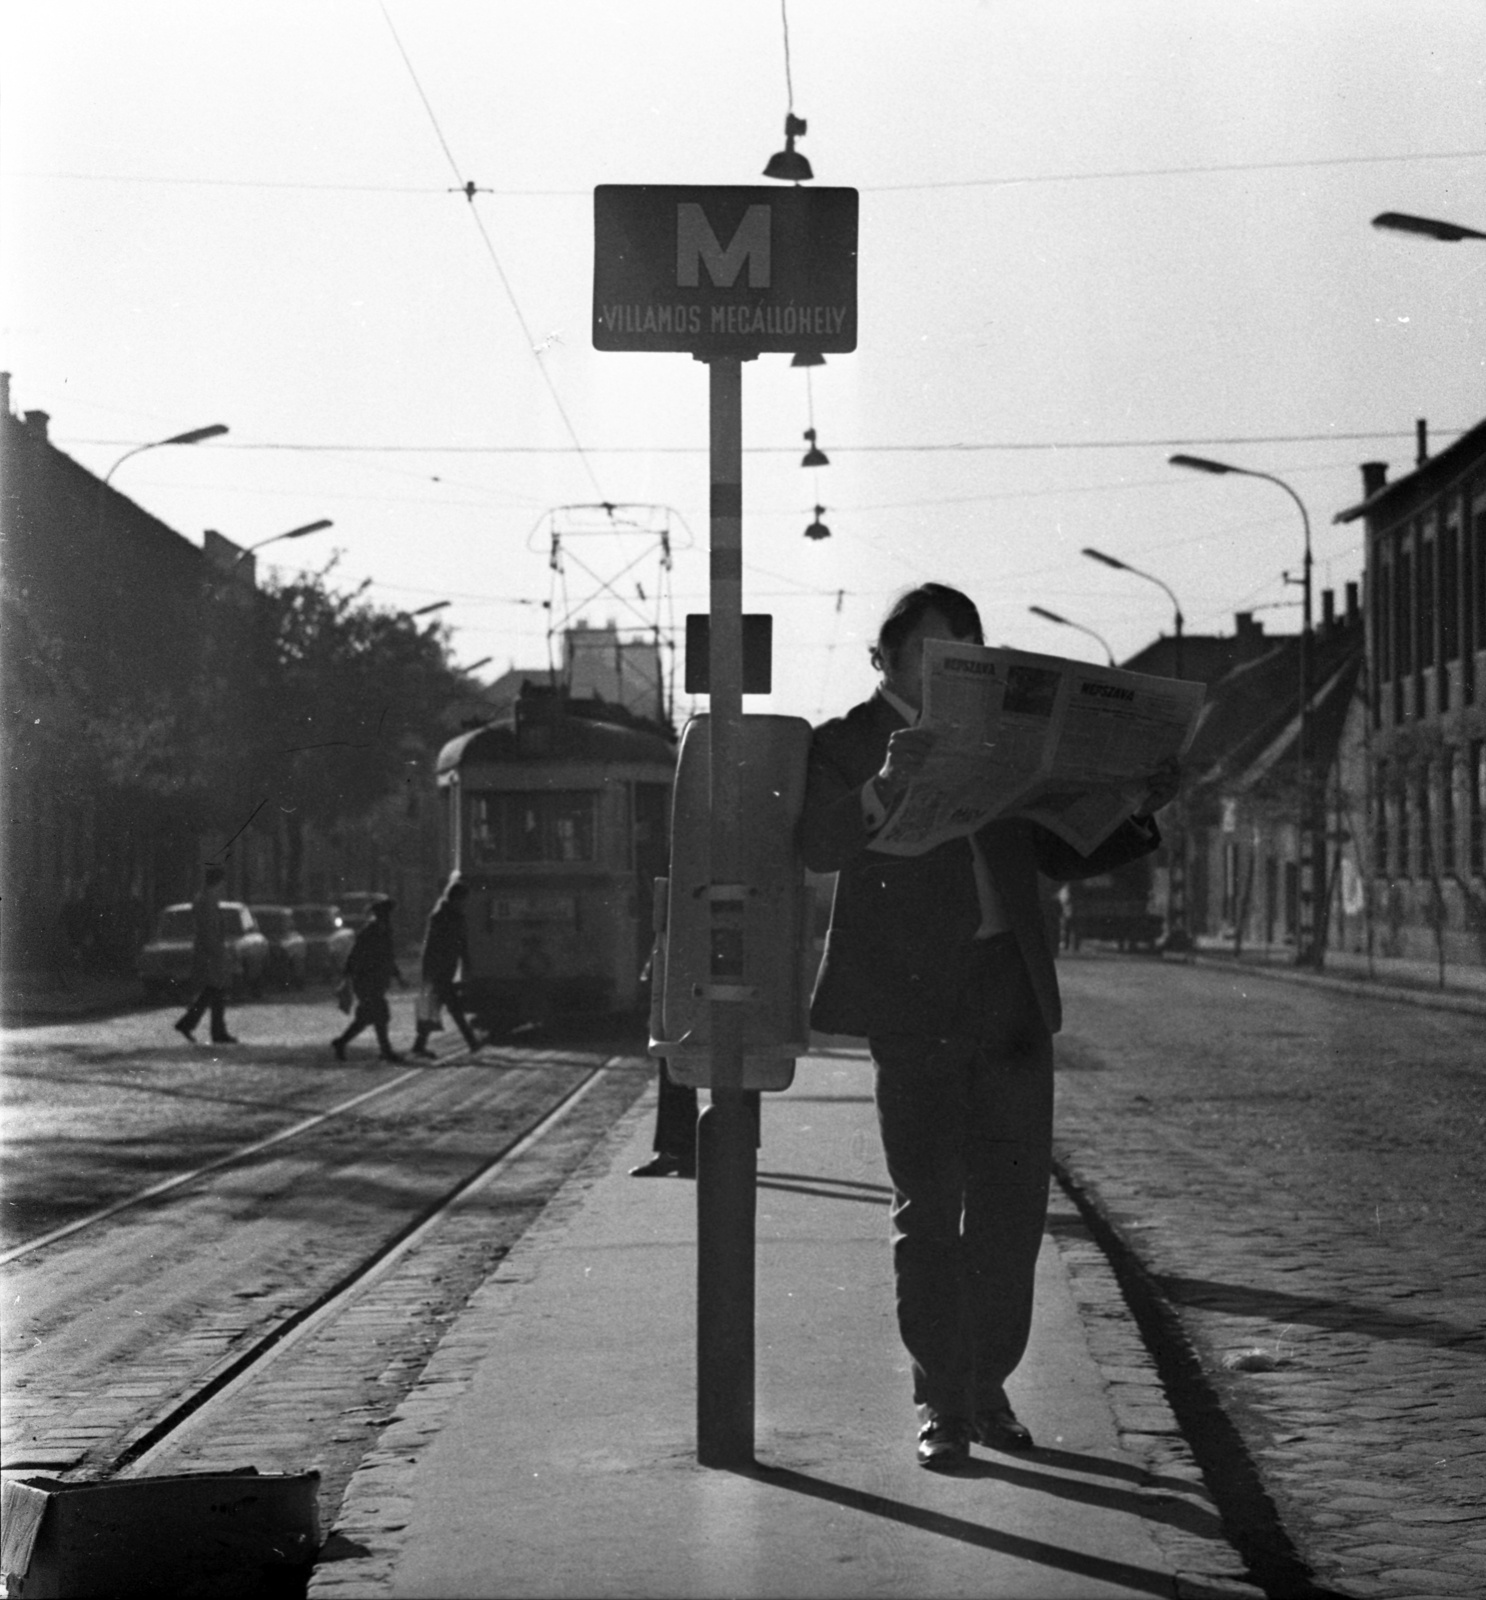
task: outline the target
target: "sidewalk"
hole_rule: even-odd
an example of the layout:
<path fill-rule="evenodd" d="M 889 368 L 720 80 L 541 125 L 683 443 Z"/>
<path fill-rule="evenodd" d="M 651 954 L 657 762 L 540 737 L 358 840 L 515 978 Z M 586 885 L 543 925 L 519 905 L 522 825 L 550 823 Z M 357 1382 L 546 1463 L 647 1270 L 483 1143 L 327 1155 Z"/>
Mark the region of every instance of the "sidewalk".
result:
<path fill-rule="evenodd" d="M 139 978 L 129 975 L 29 971 L 0 974 L 0 1016 L 5 1026 L 25 1026 L 93 1017 L 120 1009 L 136 1009 L 146 1003 Z"/>
<path fill-rule="evenodd" d="M 1111 1281 L 1059 1193 L 1039 1265 L 1039 1305 L 1031 1352 L 1009 1389 L 1040 1445 L 1030 1456 L 977 1450 L 971 1471 L 950 1477 L 917 1467 L 909 1380 L 894 1321 L 884 1181 L 865 1055 L 842 1049 L 802 1060 L 793 1090 L 765 1100 L 757 1202 L 757 1471 L 707 1470 L 696 1465 L 694 1363 L 695 1187 L 686 1181 L 632 1181 L 626 1170 L 649 1153 L 653 1091 L 622 1122 L 466 1308 L 349 1488 L 308 1590 L 316 1600 L 401 1596 L 1060 1596 L 1251 1595 Z"/>
<path fill-rule="evenodd" d="M 1321 972 L 1296 967 L 1293 948 L 1282 946 L 1248 948 L 1235 957 L 1231 942 L 1199 937 L 1194 955 L 1198 960 L 1242 967 L 1282 980 L 1306 983 L 1353 993 L 1370 993 L 1406 1003 L 1486 1014 L 1486 964 L 1447 963 L 1442 987 L 1436 961 L 1379 956 L 1369 959 L 1365 953 L 1326 950 Z"/>

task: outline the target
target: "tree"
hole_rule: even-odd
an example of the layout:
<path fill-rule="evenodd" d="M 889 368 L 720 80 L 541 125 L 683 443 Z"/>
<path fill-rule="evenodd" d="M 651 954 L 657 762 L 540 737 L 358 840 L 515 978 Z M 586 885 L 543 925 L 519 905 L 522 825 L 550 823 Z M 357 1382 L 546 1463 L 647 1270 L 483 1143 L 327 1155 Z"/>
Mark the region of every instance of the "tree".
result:
<path fill-rule="evenodd" d="M 364 601 L 365 585 L 346 595 L 331 590 L 327 570 L 286 584 L 272 584 L 256 595 L 249 619 L 251 732 L 239 760 L 238 780 L 230 786 L 242 816 L 255 806 L 270 806 L 282 817 L 286 843 L 284 894 L 293 899 L 300 894 L 305 829 L 329 832 L 350 820 L 367 818 L 390 796 L 403 794 L 409 772 L 427 773 L 442 737 L 440 713 L 463 690 L 463 681 L 447 662 L 446 631 L 437 622 L 421 627 L 408 615 Z"/>

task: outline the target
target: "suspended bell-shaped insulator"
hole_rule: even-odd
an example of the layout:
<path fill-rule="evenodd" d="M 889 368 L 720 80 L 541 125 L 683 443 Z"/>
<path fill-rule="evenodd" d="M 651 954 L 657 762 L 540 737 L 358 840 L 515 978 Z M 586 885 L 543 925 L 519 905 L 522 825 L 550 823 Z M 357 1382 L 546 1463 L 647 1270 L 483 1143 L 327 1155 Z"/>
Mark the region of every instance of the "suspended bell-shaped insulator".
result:
<path fill-rule="evenodd" d="M 809 443 L 810 448 L 800 462 L 803 467 L 821 467 L 829 465 L 829 459 L 824 452 L 819 449 L 816 443 L 816 431 L 813 427 L 805 430 L 803 436 Z"/>
<path fill-rule="evenodd" d="M 805 537 L 815 540 L 825 539 L 831 536 L 831 530 L 821 519 L 825 508 L 817 504 L 814 508 L 815 520 L 805 529 Z"/>
<path fill-rule="evenodd" d="M 812 179 L 813 174 L 809 161 L 795 149 L 795 137 L 805 135 L 807 126 L 806 121 L 791 114 L 786 115 L 785 128 L 786 142 L 785 149 L 771 155 L 762 174 L 776 180 L 796 183 Z"/>

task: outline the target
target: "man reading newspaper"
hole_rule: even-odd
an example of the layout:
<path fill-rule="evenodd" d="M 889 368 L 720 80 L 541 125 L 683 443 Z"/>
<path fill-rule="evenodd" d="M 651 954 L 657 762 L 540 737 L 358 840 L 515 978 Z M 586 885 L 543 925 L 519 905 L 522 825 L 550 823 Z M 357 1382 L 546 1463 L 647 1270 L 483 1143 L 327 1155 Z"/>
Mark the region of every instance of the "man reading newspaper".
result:
<path fill-rule="evenodd" d="M 964 1465 L 972 1442 L 1008 1449 L 1032 1449 L 1031 1431 L 1014 1415 L 1003 1385 L 1026 1349 L 1049 1180 L 1053 1100 L 1051 1036 L 1061 1025 L 1058 987 L 1036 875 L 1062 880 L 1096 874 L 1155 850 L 1160 838 L 1152 814 L 1175 797 L 1180 779 L 1174 758 L 1153 762 L 1119 819 L 1082 819 L 1104 836 L 1085 853 L 1050 825 L 1058 782 L 1066 793 L 1076 766 L 1128 790 L 1131 776 L 1107 751 L 1076 750 L 1080 717 L 1066 705 L 1071 680 L 1027 657 L 1020 680 L 934 694 L 937 721 L 921 721 L 927 679 L 953 655 L 973 663 L 989 657 L 974 602 L 950 587 L 928 583 L 900 597 L 883 623 L 871 655 L 882 681 L 872 698 L 814 731 L 799 844 L 808 867 L 838 876 L 826 950 L 810 1012 L 816 1030 L 866 1036 L 874 1063 L 878 1114 L 894 1196 L 891 1217 L 899 1328 L 912 1363 L 920 1464 L 940 1471 Z M 950 679 L 995 677 L 952 668 Z M 1008 813 L 1020 796 L 1035 815 Z"/>

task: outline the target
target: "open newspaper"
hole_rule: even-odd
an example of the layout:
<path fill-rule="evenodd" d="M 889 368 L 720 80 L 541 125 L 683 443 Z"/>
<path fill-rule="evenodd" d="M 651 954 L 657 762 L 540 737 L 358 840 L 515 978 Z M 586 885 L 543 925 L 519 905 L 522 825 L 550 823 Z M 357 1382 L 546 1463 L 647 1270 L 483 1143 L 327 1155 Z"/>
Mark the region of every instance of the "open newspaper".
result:
<path fill-rule="evenodd" d="M 1150 775 L 1163 760 L 1183 754 L 1192 737 L 1205 692 L 1203 685 L 1009 649 L 930 639 L 925 642 L 922 723 L 937 734 L 925 764 L 871 845 L 888 854 L 916 855 L 1001 817 L 1027 817 L 1045 826 L 1087 855 L 1129 816 L 1145 793 Z"/>

